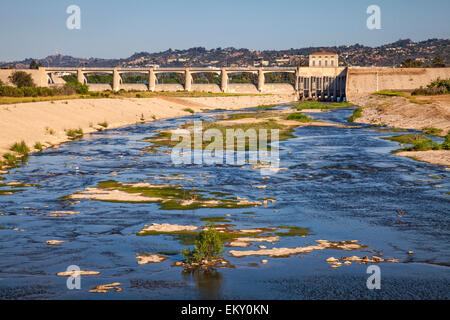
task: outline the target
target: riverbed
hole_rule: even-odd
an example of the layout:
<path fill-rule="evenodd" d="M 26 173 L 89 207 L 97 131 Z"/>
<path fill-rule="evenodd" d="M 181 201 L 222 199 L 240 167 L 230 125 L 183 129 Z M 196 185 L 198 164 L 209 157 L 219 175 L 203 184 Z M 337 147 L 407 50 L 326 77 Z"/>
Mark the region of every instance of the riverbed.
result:
<path fill-rule="evenodd" d="M 380 139 L 402 133 L 382 131 L 364 124 L 353 127 L 335 126 L 302 126 L 295 129 L 294 137 L 280 142 L 280 171 L 267 179 L 249 165 L 173 165 L 169 153 L 145 151 L 149 144 L 144 138 L 157 134 L 157 130 L 176 128 L 193 120 L 214 121 L 217 115 L 236 112 L 218 110 L 185 117 L 139 124 L 91 134 L 79 140 L 29 156 L 26 163 L 4 175 L 0 183 L 21 182 L 19 186 L 2 186 L 0 196 L 0 298 L 7 299 L 444 299 L 450 298 L 449 193 L 449 171 L 444 167 L 397 156 L 391 152 L 399 147 L 398 143 Z M 301 228 L 309 231 L 305 234 L 282 235 L 277 242 L 262 244 L 268 248 L 292 248 L 316 245 L 318 240 L 339 241 L 357 241 L 366 247 L 351 251 L 328 249 L 281 257 L 253 255 L 239 258 L 230 254 L 229 250 L 258 250 L 262 243 L 254 243 L 244 248 L 225 247 L 224 257 L 232 267 L 220 268 L 210 272 L 185 272 L 174 263 L 183 260 L 181 250 L 189 246 L 183 238 L 165 234 L 144 236 L 136 234 L 145 226 L 152 223 L 203 226 L 208 218 L 223 220 L 233 229 L 280 228 Z M 175 177 L 183 177 L 175 182 L 188 190 L 193 188 L 258 201 L 269 198 L 277 200 L 266 205 L 247 208 L 201 208 L 189 210 L 165 210 L 156 203 L 134 203 L 90 200 L 70 201 L 64 197 L 111 180 L 127 183 L 137 183 L 158 180 L 169 181 Z M 368 264 L 354 263 L 334 268 L 325 260 L 353 256 L 375 256 L 387 259 L 398 259 L 398 262 L 376 264 L 381 269 L 381 290 L 369 290 L 366 285 Z M 55 275 L 72 265 L 100 274 L 81 276 L 81 289 L 68 290 L 66 277 Z M 354 109 L 341 108 L 327 112 L 310 114 L 313 119 L 344 125 Z M 164 261 L 139 265 L 136 254 L 163 255 Z M 120 282 L 120 290 L 111 290 L 106 293 L 89 293 L 95 286 Z M 58 245 L 47 245 L 48 240 L 66 241 Z"/>

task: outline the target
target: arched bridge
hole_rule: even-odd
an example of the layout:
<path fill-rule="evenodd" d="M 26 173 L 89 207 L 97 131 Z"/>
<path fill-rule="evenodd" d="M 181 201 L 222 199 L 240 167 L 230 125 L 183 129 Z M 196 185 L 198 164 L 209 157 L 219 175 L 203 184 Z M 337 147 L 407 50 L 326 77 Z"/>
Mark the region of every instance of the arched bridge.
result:
<path fill-rule="evenodd" d="M 39 69 L 45 73 L 49 87 L 58 83 L 62 74 L 76 74 L 78 81 L 89 86 L 91 91 L 99 91 L 108 90 L 119 91 L 120 89 L 146 91 L 144 90 L 157 91 L 197 91 L 235 93 L 259 93 L 292 94 L 299 98 L 308 98 L 332 101 L 341 100 L 345 97 L 347 77 L 347 68 L 279 67 L 254 68 L 250 67 L 196 68 L 197 67 L 183 68 L 76 68 L 48 67 Z M 269 73 L 286 73 L 291 74 L 292 83 L 268 83 L 265 75 Z M 193 74 L 201 74 L 212 73 L 220 77 L 219 83 L 194 83 Z M 181 75 L 184 83 L 174 83 L 166 84 L 158 82 L 158 74 L 167 74 L 172 73 Z M 249 73 L 254 74 L 255 83 L 230 83 L 230 76 L 242 73 Z M 90 74 L 112 74 L 112 83 L 88 83 L 87 78 Z M 122 74 L 142 74 L 146 81 L 142 83 L 123 83 Z"/>

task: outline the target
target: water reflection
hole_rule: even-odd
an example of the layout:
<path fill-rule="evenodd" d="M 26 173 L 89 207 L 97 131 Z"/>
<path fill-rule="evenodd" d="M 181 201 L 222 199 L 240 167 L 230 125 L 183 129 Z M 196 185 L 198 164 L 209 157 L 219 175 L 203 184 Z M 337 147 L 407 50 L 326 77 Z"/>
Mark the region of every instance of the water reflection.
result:
<path fill-rule="evenodd" d="M 199 297 L 200 299 L 211 300 L 220 299 L 222 294 L 223 284 L 223 278 L 222 274 L 215 269 L 209 269 L 205 270 L 187 270 L 183 271 L 183 275 L 186 280 L 194 281 L 198 289 Z"/>

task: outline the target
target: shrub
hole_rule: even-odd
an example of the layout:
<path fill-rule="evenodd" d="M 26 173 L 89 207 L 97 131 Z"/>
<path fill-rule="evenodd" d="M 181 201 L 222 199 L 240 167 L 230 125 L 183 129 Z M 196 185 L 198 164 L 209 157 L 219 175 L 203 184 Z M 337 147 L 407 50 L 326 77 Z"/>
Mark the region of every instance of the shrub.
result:
<path fill-rule="evenodd" d="M 34 146 L 34 149 L 41 151 L 43 150 L 43 147 L 41 143 L 40 142 L 36 142 Z"/>
<path fill-rule="evenodd" d="M 411 95 L 435 95 L 448 94 L 450 91 L 450 79 L 441 79 L 437 78 L 439 79 L 433 81 L 425 88 L 421 87 L 412 91 Z"/>
<path fill-rule="evenodd" d="M 66 130 L 66 132 L 67 136 L 73 140 L 76 139 L 82 138 L 83 136 L 83 131 L 80 127 L 79 129 L 70 129 Z"/>
<path fill-rule="evenodd" d="M 421 130 L 424 131 L 425 134 L 430 135 L 437 135 L 437 136 L 441 135 L 443 131 L 442 129 L 438 129 L 433 127 L 426 127 Z"/>
<path fill-rule="evenodd" d="M 0 87 L 0 96 L 17 97 L 23 97 L 24 95 L 22 88 L 18 88 L 9 86 L 2 86 L 4 87 Z"/>
<path fill-rule="evenodd" d="M 107 128 L 109 124 L 107 124 L 109 123 L 105 121 L 97 124 L 102 127 Z"/>
<path fill-rule="evenodd" d="M 223 252 L 223 244 L 218 233 L 215 229 L 213 223 L 207 223 L 206 230 L 201 231 L 198 236 L 195 242 L 194 250 L 188 249 L 183 249 L 182 255 L 186 260 L 188 264 L 196 263 L 200 263 L 205 260 L 210 261 L 221 257 Z"/>
<path fill-rule="evenodd" d="M 18 160 L 16 156 L 9 153 L 5 153 L 3 156 L 3 157 L 6 161 L 7 164 L 11 166 L 15 165 L 15 164 Z"/>
<path fill-rule="evenodd" d="M 354 110 L 353 114 L 347 119 L 349 123 L 350 122 L 356 122 L 354 121 L 362 116 L 362 108 L 357 108 L 359 109 Z"/>
<path fill-rule="evenodd" d="M 34 87 L 35 85 L 33 80 L 31 74 L 28 73 L 23 71 L 15 71 L 9 76 L 9 80 L 15 85 L 19 88 L 26 87 Z"/>
<path fill-rule="evenodd" d="M 196 112 L 190 108 L 186 108 L 184 109 L 183 110 L 183 111 L 188 112 L 192 114 L 193 114 Z"/>
<path fill-rule="evenodd" d="M 450 150 L 450 132 L 446 134 L 445 141 L 442 143 L 441 148 L 444 150 Z"/>
<path fill-rule="evenodd" d="M 23 140 L 19 143 L 16 142 L 10 149 L 10 150 L 22 155 L 27 155 L 30 151 L 29 147 L 26 144 Z"/>

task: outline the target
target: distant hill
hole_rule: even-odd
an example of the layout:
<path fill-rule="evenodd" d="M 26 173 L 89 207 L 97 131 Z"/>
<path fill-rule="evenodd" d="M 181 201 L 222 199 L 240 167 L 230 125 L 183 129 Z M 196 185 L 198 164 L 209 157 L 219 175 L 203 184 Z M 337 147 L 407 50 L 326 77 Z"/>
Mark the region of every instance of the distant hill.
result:
<path fill-rule="evenodd" d="M 202 47 L 196 47 L 185 50 L 177 50 L 169 49 L 165 51 L 156 53 L 142 52 L 136 53 L 126 59 L 79 58 L 57 54 L 49 56 L 43 59 L 34 59 L 44 66 L 65 67 L 112 67 L 116 66 L 125 67 L 148 67 L 152 65 L 158 65 L 162 67 L 199 66 L 207 67 L 236 66 L 257 66 L 261 65 L 278 66 L 285 66 L 306 65 L 310 53 L 318 51 L 331 51 L 340 54 L 341 65 L 370 66 L 400 66 L 403 61 L 409 58 L 421 61 L 425 64 L 429 64 L 433 58 L 439 55 L 443 58 L 445 64 L 450 66 L 450 39 L 431 39 L 419 42 L 414 42 L 409 39 L 405 39 L 374 48 L 357 44 L 350 46 L 328 47 L 313 47 L 297 49 L 259 51 L 247 49 L 225 48 L 217 48 L 209 50 Z M 33 58 L 29 58 L 21 61 L 0 62 L 0 68 L 28 68 Z"/>

